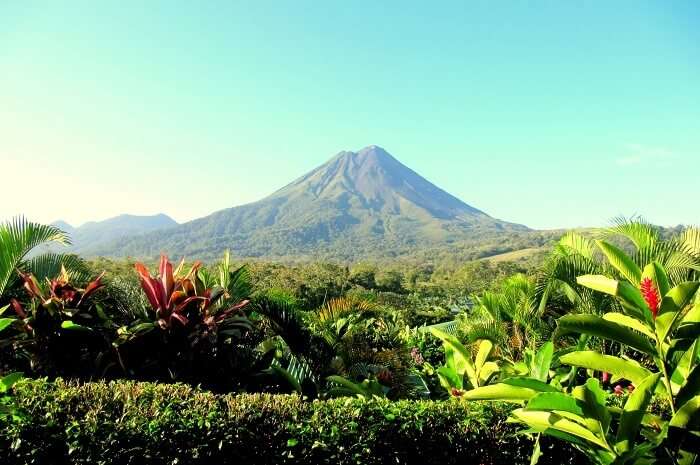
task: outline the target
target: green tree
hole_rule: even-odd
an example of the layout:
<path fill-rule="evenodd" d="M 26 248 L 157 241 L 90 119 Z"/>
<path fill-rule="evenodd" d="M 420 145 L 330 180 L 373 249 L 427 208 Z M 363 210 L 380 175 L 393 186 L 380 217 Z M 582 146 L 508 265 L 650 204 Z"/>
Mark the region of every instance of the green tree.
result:
<path fill-rule="evenodd" d="M 376 266 L 368 264 L 361 264 L 354 265 L 351 269 L 349 279 L 352 284 L 361 286 L 367 289 L 375 289 L 377 285 L 376 282 L 376 276 L 377 270 Z"/>
<path fill-rule="evenodd" d="M 473 342 L 480 339 L 488 339 L 499 345 L 512 360 L 520 360 L 526 348 L 534 349 L 542 341 L 550 336 L 552 328 L 546 319 L 545 311 L 539 309 L 534 302 L 535 286 L 531 279 L 521 274 L 517 274 L 507 279 L 495 290 L 487 291 L 473 297 L 474 306 L 469 314 L 464 316 L 460 320 L 460 328 L 468 341 Z"/>
<path fill-rule="evenodd" d="M 404 278 L 402 273 L 396 270 L 386 270 L 377 273 L 375 279 L 377 288 L 382 291 L 388 292 L 401 293 L 404 291 L 403 284 Z"/>

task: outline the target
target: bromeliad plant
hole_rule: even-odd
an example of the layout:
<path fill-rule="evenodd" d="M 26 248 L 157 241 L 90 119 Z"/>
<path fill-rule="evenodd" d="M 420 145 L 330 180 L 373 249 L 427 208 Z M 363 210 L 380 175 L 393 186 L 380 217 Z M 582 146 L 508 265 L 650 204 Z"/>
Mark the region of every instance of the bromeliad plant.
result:
<path fill-rule="evenodd" d="M 245 299 L 234 302 L 228 306 L 219 305 L 220 301 L 228 296 L 227 290 L 220 286 L 205 287 L 199 274 L 201 265 L 198 261 L 187 272 L 183 272 L 184 260 L 174 269 L 167 257 L 161 256 L 157 276 L 152 276 L 144 264 L 136 263 L 135 268 L 139 276 L 141 285 L 151 308 L 149 314 L 130 325 L 119 329 L 119 337 L 115 344 L 118 350 L 121 365 L 126 371 L 148 377 L 192 380 L 202 375 L 207 379 L 214 378 L 226 371 L 225 364 L 217 363 L 226 358 L 226 346 L 231 347 L 233 341 L 242 338 L 250 328 L 250 324 L 243 311 L 249 301 Z M 152 356 L 143 358 L 143 349 Z"/>
<path fill-rule="evenodd" d="M 202 333 L 198 338 L 207 337 L 208 333 L 215 330 L 228 319 L 234 319 L 249 302 L 248 300 L 241 300 L 227 308 L 222 308 L 216 304 L 226 295 L 227 290 L 219 286 L 205 288 L 198 274 L 201 266 L 199 262 L 195 263 L 186 274 L 181 275 L 184 265 L 184 259 L 175 270 L 166 256 L 161 256 L 158 276 L 153 277 L 142 263 L 136 263 L 135 267 L 143 289 L 155 315 L 154 325 L 164 330 L 180 327 L 198 326 Z"/>
<path fill-rule="evenodd" d="M 93 295 L 103 287 L 102 275 L 90 282 L 83 288 L 73 284 L 66 269 L 62 268 L 61 274 L 56 278 L 41 284 L 33 274 L 18 272 L 30 299 L 25 306 L 16 299 L 12 299 L 11 306 L 15 313 L 15 318 L 3 319 L 2 325 L 13 331 L 5 342 L 11 344 L 13 351 L 29 361 L 29 369 L 38 374 L 53 376 L 91 376 L 95 374 L 108 349 L 106 341 L 106 333 L 109 329 L 109 320 L 93 300 Z"/>
<path fill-rule="evenodd" d="M 564 389 L 552 384 L 525 378 L 467 392 L 465 398 L 526 402 L 525 407 L 514 411 L 511 416 L 535 431 L 568 441 L 584 452 L 593 462 L 601 464 L 630 464 L 667 463 L 682 465 L 695 463 L 700 453 L 700 302 L 697 297 L 698 281 L 686 281 L 672 287 L 664 267 L 654 262 L 641 269 L 619 249 L 607 243 L 603 251 L 611 265 L 626 279 L 618 281 L 599 274 L 578 277 L 579 284 L 614 297 L 622 311 L 613 311 L 600 316 L 587 314 L 568 315 L 558 320 L 557 338 L 569 334 L 581 334 L 606 340 L 630 349 L 648 359 L 650 363 L 642 364 L 630 358 L 607 355 L 592 350 L 577 350 L 561 355 L 560 363 L 594 372 L 606 372 L 632 383 L 635 388 L 621 409 L 607 406 L 606 395 L 597 378 L 588 378 L 585 384 Z M 667 416 L 652 415 L 649 406 L 656 395 L 665 398 L 670 410 Z"/>

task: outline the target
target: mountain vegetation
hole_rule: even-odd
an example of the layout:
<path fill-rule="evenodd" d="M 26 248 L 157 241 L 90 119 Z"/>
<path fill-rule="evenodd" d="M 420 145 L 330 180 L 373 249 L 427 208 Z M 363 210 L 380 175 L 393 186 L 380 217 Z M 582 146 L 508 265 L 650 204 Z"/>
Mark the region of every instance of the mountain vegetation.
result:
<path fill-rule="evenodd" d="M 70 236 L 72 242 L 62 251 L 91 256 L 94 250 L 98 249 L 105 244 L 118 239 L 177 226 L 177 222 L 165 214 L 160 214 L 148 216 L 141 216 L 124 214 L 101 221 L 90 221 L 78 227 L 74 227 L 62 220 L 57 221 L 51 224 L 60 229 Z"/>
<path fill-rule="evenodd" d="M 135 442 L 150 450 L 166 443 L 168 461 L 201 464 L 201 457 L 216 457 L 239 437 L 260 438 L 263 430 L 286 463 L 313 456 L 326 463 L 396 459 L 408 463 L 421 454 L 395 455 L 389 445 L 424 427 L 455 445 L 467 440 L 472 451 L 485 447 L 514 451 L 512 456 L 480 452 L 480 464 L 511 460 L 515 463 L 694 464 L 700 456 L 700 356 L 700 231 L 696 228 L 665 230 L 639 221 L 619 220 L 607 229 L 564 233 L 539 262 L 473 260 L 459 265 L 374 262 L 284 264 L 261 261 L 233 266 L 228 252 L 218 262 L 171 263 L 167 257 L 147 263 L 99 259 L 87 262 L 70 255 L 85 273 L 69 272 L 70 261 L 56 262 L 61 268 L 49 276 L 42 260 L 25 259 L 28 251 L 47 240 L 67 240 L 57 228 L 18 222 L 6 225 L 2 238 L 11 271 L 0 298 L 0 442 L 13 463 L 51 463 L 57 457 L 69 464 L 75 456 L 95 458 L 96 448 L 115 448 L 104 463 L 123 463 L 118 457 L 133 457 Z M 195 448 L 187 438 L 166 434 L 174 428 L 188 431 L 192 424 L 211 435 Z M 339 440 L 341 430 L 375 450 L 348 452 L 349 443 Z M 464 422 L 498 428 L 492 435 L 474 437 Z M 221 393 L 264 393 L 265 397 L 209 397 L 201 389 Z M 237 414 L 236 438 L 218 435 L 230 430 L 232 408 Z M 121 427 L 114 412 L 132 416 L 128 428 Z M 433 457 L 439 463 L 454 463 L 450 455 Z M 315 409 L 330 415 L 321 425 Z M 528 459 L 523 452 L 523 440 L 533 451 Z M 54 449 L 50 455 L 40 451 L 47 443 Z M 243 460 L 242 452 L 230 451 L 231 457 Z M 207 409 L 187 407 L 205 401 Z M 475 401 L 498 402 L 489 408 Z M 375 412 L 367 418 L 357 411 Z"/>
<path fill-rule="evenodd" d="M 227 248 L 240 257 L 264 257 L 268 259 L 294 259 L 304 258 L 351 261 L 367 258 L 390 258 L 454 246 L 473 249 L 477 245 L 490 244 L 488 254 L 512 251 L 508 244 L 517 243 L 520 248 L 543 246 L 538 233 L 533 236 L 527 227 L 498 220 L 450 195 L 405 166 L 380 147 L 370 146 L 356 152 L 341 152 L 324 164 L 260 201 L 224 210 L 181 225 L 138 236 L 129 235 L 112 241 L 84 248 L 85 254 L 105 256 L 155 258 L 161 253 L 181 253 L 193 258 L 214 259 Z"/>

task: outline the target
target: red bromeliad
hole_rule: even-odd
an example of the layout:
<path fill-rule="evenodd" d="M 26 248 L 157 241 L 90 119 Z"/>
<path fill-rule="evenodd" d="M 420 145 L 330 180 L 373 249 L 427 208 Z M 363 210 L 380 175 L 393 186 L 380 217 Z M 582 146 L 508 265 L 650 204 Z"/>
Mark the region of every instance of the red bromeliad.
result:
<path fill-rule="evenodd" d="M 198 271 L 201 266 L 201 262 L 196 262 L 185 276 L 178 276 L 183 266 L 184 261 L 174 270 L 166 255 L 162 255 L 160 260 L 158 277 L 153 277 L 142 263 L 136 263 L 135 268 L 140 277 L 141 285 L 152 308 L 156 313 L 159 326 L 164 329 L 170 327 L 175 320 L 184 326 L 188 325 L 190 318 L 195 317 L 208 327 L 212 327 L 218 324 L 228 317 L 231 313 L 241 309 L 248 304 L 247 300 L 223 311 L 215 312 L 212 305 L 224 295 L 224 290 L 220 288 L 205 289 L 198 275 Z"/>
<path fill-rule="evenodd" d="M 18 272 L 24 283 L 24 287 L 32 300 L 33 304 L 27 311 L 17 299 L 13 298 L 10 302 L 15 313 L 24 323 L 25 330 L 30 332 L 34 330 L 33 323 L 39 314 L 44 315 L 50 315 L 58 321 L 64 321 L 74 318 L 89 307 L 89 299 L 93 294 L 104 286 L 102 280 L 104 273 L 89 283 L 84 289 L 77 287 L 70 283 L 70 276 L 63 267 L 61 273 L 56 279 L 47 280 L 48 286 L 48 292 L 41 287 L 35 276 L 30 273 Z"/>
<path fill-rule="evenodd" d="M 51 305 L 58 306 L 63 309 L 75 309 L 80 308 L 82 303 L 86 301 L 89 297 L 105 285 L 101 281 L 105 273 L 104 272 L 83 289 L 78 288 L 71 284 L 69 275 L 63 267 L 61 274 L 56 279 L 48 280 L 48 294 L 39 286 L 39 282 L 32 274 L 19 272 L 20 276 L 24 282 L 24 288 L 32 299 L 37 299 L 42 305 L 47 306 Z M 18 316 L 22 317 L 23 309 L 17 300 L 13 299 L 12 304 Z"/>
<path fill-rule="evenodd" d="M 644 299 L 652 314 L 655 320 L 658 312 L 661 299 L 659 293 L 654 284 L 653 280 L 647 277 L 643 279 L 640 285 L 640 290 Z"/>

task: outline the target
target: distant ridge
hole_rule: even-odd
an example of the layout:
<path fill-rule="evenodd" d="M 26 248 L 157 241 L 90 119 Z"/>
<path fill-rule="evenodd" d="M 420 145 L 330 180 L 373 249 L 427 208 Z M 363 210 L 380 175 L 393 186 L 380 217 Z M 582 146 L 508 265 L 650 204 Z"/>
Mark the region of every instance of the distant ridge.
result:
<path fill-rule="evenodd" d="M 124 214 L 98 222 L 90 221 L 76 228 L 64 221 L 60 220 L 51 223 L 70 235 L 72 245 L 69 251 L 83 254 L 90 253 L 91 249 L 98 248 L 112 241 L 179 225 L 178 223 L 168 216 L 162 213 L 157 215 L 143 216 Z"/>
<path fill-rule="evenodd" d="M 280 257 L 309 256 L 342 259 L 396 256 L 418 248 L 439 246 L 466 239 L 493 238 L 502 233 L 526 233 L 528 227 L 499 220 L 449 194 L 417 174 L 380 147 L 373 145 L 356 152 L 346 151 L 338 153 L 327 162 L 260 201 L 216 212 L 208 216 L 176 226 L 136 236 L 123 236 L 109 242 L 83 247 L 83 251 L 92 255 L 153 257 L 163 252 L 197 258 L 212 258 L 228 247 L 240 257 Z"/>

